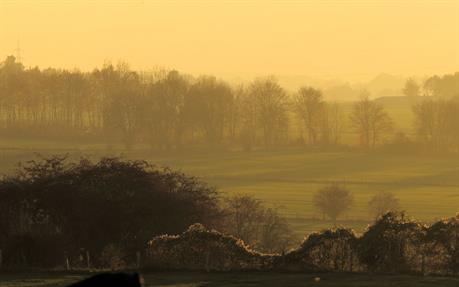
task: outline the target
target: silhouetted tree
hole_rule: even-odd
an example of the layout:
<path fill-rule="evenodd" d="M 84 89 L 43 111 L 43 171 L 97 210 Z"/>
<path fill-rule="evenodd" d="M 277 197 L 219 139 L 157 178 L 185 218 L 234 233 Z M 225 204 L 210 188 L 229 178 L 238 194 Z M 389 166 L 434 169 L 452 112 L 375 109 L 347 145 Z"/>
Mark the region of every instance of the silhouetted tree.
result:
<path fill-rule="evenodd" d="M 376 144 L 381 140 L 382 136 L 392 130 L 392 120 L 382 106 L 368 98 L 368 94 L 363 94 L 362 98 L 353 105 L 353 109 L 350 117 L 351 123 L 355 130 L 359 133 L 361 145 L 366 148 L 375 148 Z"/>
<path fill-rule="evenodd" d="M 157 168 L 145 162 L 124 160 L 117 158 L 104 158 L 95 163 L 83 158 L 78 162 L 68 162 L 65 157 L 52 157 L 37 161 L 31 161 L 18 170 L 16 174 L 6 178 L 0 182 L 0 201 L 2 205 L 1 222 L 5 236 L 0 239 L 8 241 L 12 238 L 35 238 L 37 245 L 42 237 L 59 239 L 63 244 L 62 249 L 55 248 L 63 261 L 64 251 L 71 257 L 76 256 L 81 248 L 89 251 L 96 259 L 109 244 L 114 244 L 131 256 L 137 251 L 143 250 L 147 242 L 155 235 L 167 233 L 178 233 L 194 222 L 202 222 L 210 226 L 215 226 L 222 220 L 216 190 L 196 179 L 166 168 Z M 25 254 L 25 250 L 33 247 L 29 244 L 25 244 L 13 253 L 5 253 L 5 262 L 15 257 L 24 258 L 22 264 L 31 264 L 30 260 L 40 249 L 34 249 Z M 0 245 L 9 243 L 4 241 Z"/>
<path fill-rule="evenodd" d="M 241 239 L 252 247 L 263 252 L 272 253 L 278 253 L 285 252 L 291 244 L 293 240 L 293 233 L 287 221 L 279 212 L 277 208 L 266 208 L 260 200 L 248 195 L 236 195 L 225 199 L 226 215 L 224 227 L 223 227 L 226 232 L 236 237 Z"/>
<path fill-rule="evenodd" d="M 283 88 L 279 85 L 275 79 L 271 78 L 264 79 L 258 79 L 251 83 L 248 90 L 249 96 L 253 99 L 254 103 L 257 129 L 259 128 L 262 135 L 262 140 L 265 145 L 270 145 L 281 142 L 283 140 L 287 138 L 287 129 L 288 125 L 286 101 L 286 93 Z"/>
<path fill-rule="evenodd" d="M 321 124 L 323 122 L 325 107 L 325 103 L 321 91 L 318 90 L 311 87 L 301 87 L 298 92 L 295 101 L 295 109 L 298 115 L 301 119 L 306 130 L 307 131 L 309 144 L 313 145 L 317 143 L 320 132 Z"/>
<path fill-rule="evenodd" d="M 345 212 L 350 208 L 353 203 L 353 197 L 350 191 L 342 184 L 336 182 L 322 188 L 314 194 L 313 201 L 315 207 L 319 211 L 324 215 L 326 215 L 335 222 L 340 215 Z"/>
<path fill-rule="evenodd" d="M 459 150 L 459 131 L 458 127 L 459 117 L 459 97 L 458 99 L 442 100 L 444 99 L 430 100 L 432 99 L 426 100 L 414 106 L 413 110 L 415 118 L 414 124 L 420 143 L 427 151 L 440 152 L 452 151 L 457 153 Z"/>

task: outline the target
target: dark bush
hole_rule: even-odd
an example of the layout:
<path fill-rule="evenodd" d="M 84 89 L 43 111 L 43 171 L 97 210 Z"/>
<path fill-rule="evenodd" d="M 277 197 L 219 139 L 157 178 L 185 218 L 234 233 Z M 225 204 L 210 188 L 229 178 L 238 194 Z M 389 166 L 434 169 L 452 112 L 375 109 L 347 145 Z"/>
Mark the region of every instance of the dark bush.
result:
<path fill-rule="evenodd" d="M 373 225 L 369 226 L 367 230 L 358 241 L 358 253 L 360 261 L 364 264 L 369 271 L 374 272 L 393 272 L 398 273 L 415 271 L 412 262 L 417 260 L 419 242 L 422 236 L 420 224 L 406 218 L 403 213 L 389 212 L 378 219 Z"/>
<path fill-rule="evenodd" d="M 283 257 L 280 264 L 281 268 L 299 270 L 353 271 L 359 269 L 359 264 L 355 255 L 356 237 L 353 231 L 349 229 L 337 228 L 338 229 L 326 230 L 319 233 L 314 233 L 308 236 L 303 242 L 299 248 L 288 253 Z"/>
<path fill-rule="evenodd" d="M 145 249 L 147 243 L 153 236 L 168 233 L 179 233 L 193 223 L 198 221 L 213 227 L 219 221 L 221 214 L 216 190 L 193 177 L 165 168 L 159 168 L 142 161 L 122 160 L 118 158 L 104 158 L 95 163 L 84 158 L 77 162 L 68 162 L 65 157 L 53 157 L 31 162 L 19 168 L 15 174 L 0 181 L 0 227 L 2 231 L 0 238 L 0 248 L 7 249 L 14 245 L 16 257 L 22 256 L 22 259 L 14 259 L 16 263 L 30 264 L 45 251 L 41 245 L 47 245 L 50 238 L 60 238 L 68 257 L 79 256 L 81 248 L 87 250 L 94 265 L 98 264 L 97 260 L 103 249 L 110 244 L 116 244 L 126 255 L 128 261 L 134 262 L 136 252 Z M 13 244 L 15 238 L 28 238 L 34 238 L 30 244 Z M 63 251 L 57 247 L 55 252 L 60 253 L 62 265 L 65 261 Z M 9 264 L 9 256 L 5 256 L 5 265 Z"/>
<path fill-rule="evenodd" d="M 209 230 L 200 224 L 194 224 L 188 228 L 188 230 L 179 235 L 174 236 L 166 235 L 155 237 L 149 243 L 146 266 L 153 269 L 182 270 L 211 270 L 220 271 L 243 270 L 265 270 L 271 268 L 274 256 L 261 254 L 248 248 L 243 241 L 232 236 L 222 234 L 214 230 Z"/>

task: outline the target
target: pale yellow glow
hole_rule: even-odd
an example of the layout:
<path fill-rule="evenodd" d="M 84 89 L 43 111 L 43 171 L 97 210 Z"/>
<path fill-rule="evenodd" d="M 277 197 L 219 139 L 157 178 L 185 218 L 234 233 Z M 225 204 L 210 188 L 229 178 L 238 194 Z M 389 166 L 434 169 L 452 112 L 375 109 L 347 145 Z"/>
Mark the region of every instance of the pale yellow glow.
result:
<path fill-rule="evenodd" d="M 14 54 L 19 39 L 25 66 L 76 68 L 87 70 L 103 64 L 104 60 L 123 60 L 129 62 L 134 69 L 146 69 L 159 66 L 178 69 L 187 73 L 248 76 L 269 74 L 286 75 L 305 75 L 316 76 L 333 75 L 344 78 L 372 75 L 383 72 L 407 75 L 418 75 L 450 73 L 459 70 L 459 0 L 441 1 L 406 0 L 332 1 L 268 1 L 264 0 L 214 1 L 93 1 L 16 1 L 0 0 L 0 55 L 2 59 L 9 54 Z"/>

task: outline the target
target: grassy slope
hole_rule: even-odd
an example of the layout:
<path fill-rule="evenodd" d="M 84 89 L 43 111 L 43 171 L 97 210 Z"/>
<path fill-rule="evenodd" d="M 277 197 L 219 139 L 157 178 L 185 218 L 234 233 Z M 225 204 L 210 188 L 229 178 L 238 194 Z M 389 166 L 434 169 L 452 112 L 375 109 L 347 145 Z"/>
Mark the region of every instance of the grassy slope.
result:
<path fill-rule="evenodd" d="M 372 195 L 379 191 L 389 191 L 394 193 L 400 200 L 402 206 L 408 214 L 422 220 L 430 220 L 453 215 L 459 211 L 459 157 L 438 158 L 354 152 L 308 152 L 301 149 L 290 149 L 281 151 L 230 152 L 222 153 L 166 154 L 151 154 L 138 151 L 123 154 L 126 158 L 146 159 L 154 163 L 180 169 L 189 174 L 195 175 L 216 186 L 226 194 L 245 193 L 252 194 L 269 204 L 279 206 L 284 214 L 289 217 L 298 233 L 304 233 L 330 226 L 331 222 L 312 220 L 308 219 L 321 217 L 312 206 L 312 197 L 315 192 L 330 181 L 345 181 L 354 195 L 355 203 L 351 210 L 342 217 L 342 224 L 362 230 L 367 224 L 369 215 L 367 204 Z M 17 161 L 30 159 L 34 153 L 9 152 L 2 155 L 0 171 L 7 172 Z M 104 153 L 82 152 L 98 157 Z"/>
<path fill-rule="evenodd" d="M 459 158 L 432 158 L 381 154 L 349 153 L 308 153 L 301 150 L 290 150 L 288 151 L 244 153 L 236 152 L 221 156 L 198 155 L 189 157 L 170 157 L 162 156 L 152 157 L 152 161 L 183 169 L 187 173 L 198 175 L 228 193 L 250 193 L 271 204 L 283 207 L 283 213 L 292 218 L 304 218 L 321 217 L 313 209 L 311 200 L 314 192 L 328 182 L 333 180 L 346 181 L 349 189 L 354 193 L 355 205 L 344 218 L 348 220 L 368 220 L 367 202 L 377 191 L 389 191 L 395 193 L 400 200 L 402 207 L 411 215 L 423 220 L 431 220 L 435 218 L 454 215 L 459 209 Z"/>
<path fill-rule="evenodd" d="M 450 287 L 459 285 L 459 278 L 401 276 L 397 275 L 391 276 L 385 276 L 379 275 L 375 276 L 359 274 L 333 274 L 329 273 L 313 274 L 291 273 L 256 273 L 252 272 L 244 273 L 198 273 L 173 272 L 169 273 L 158 273 L 148 274 L 144 276 L 146 286 L 194 287 L 201 286 L 327 286 L 354 287 L 358 286 L 373 287 L 399 286 L 404 287 L 419 286 L 424 287 L 435 286 Z M 61 287 L 85 277 L 84 275 L 0 275 L 0 286 L 5 287 L 30 287 L 34 286 L 47 287 Z M 320 277 L 321 281 L 318 283 L 314 282 L 314 277 Z"/>

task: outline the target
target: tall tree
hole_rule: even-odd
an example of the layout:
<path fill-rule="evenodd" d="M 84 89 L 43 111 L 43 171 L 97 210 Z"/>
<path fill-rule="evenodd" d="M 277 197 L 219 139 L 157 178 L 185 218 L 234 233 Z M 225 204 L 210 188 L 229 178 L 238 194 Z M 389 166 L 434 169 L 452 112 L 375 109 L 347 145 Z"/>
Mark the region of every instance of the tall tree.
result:
<path fill-rule="evenodd" d="M 282 142 L 287 138 L 287 129 L 288 125 L 287 110 L 287 98 L 285 90 L 282 88 L 274 78 L 266 78 L 264 79 L 256 79 L 249 87 L 249 94 L 253 99 L 256 105 L 256 122 L 261 132 L 264 145 L 270 145 Z"/>
<path fill-rule="evenodd" d="M 414 106 L 413 111 L 415 117 L 414 124 L 420 143 L 429 151 L 437 152 L 441 151 L 444 152 L 448 151 L 459 152 L 459 131 L 458 127 L 459 117 L 459 98 L 455 99 L 445 100 L 440 98 L 435 100 L 426 100 Z"/>
<path fill-rule="evenodd" d="M 364 93 L 361 99 L 353 105 L 353 109 L 350 118 L 351 123 L 354 128 L 359 134 L 361 145 L 366 148 L 375 148 L 377 144 L 382 138 L 386 134 L 391 131 L 393 125 L 392 120 L 382 106 L 374 101 L 369 100 L 368 94 Z"/>
<path fill-rule="evenodd" d="M 199 129 L 203 134 L 205 142 L 211 145 L 221 144 L 224 138 L 227 125 L 229 122 L 229 115 L 228 110 L 232 102 L 233 98 L 232 92 L 230 88 L 226 83 L 219 81 L 214 77 L 200 77 L 190 88 L 187 98 L 186 106 L 185 107 L 189 120 L 194 122 L 195 127 Z"/>
<path fill-rule="evenodd" d="M 313 145 L 317 143 L 321 126 L 324 124 L 324 119 L 325 103 L 323 100 L 322 91 L 306 86 L 299 89 L 295 101 L 295 109 L 298 115 L 301 119 L 306 130 L 308 135 L 308 142 Z"/>

